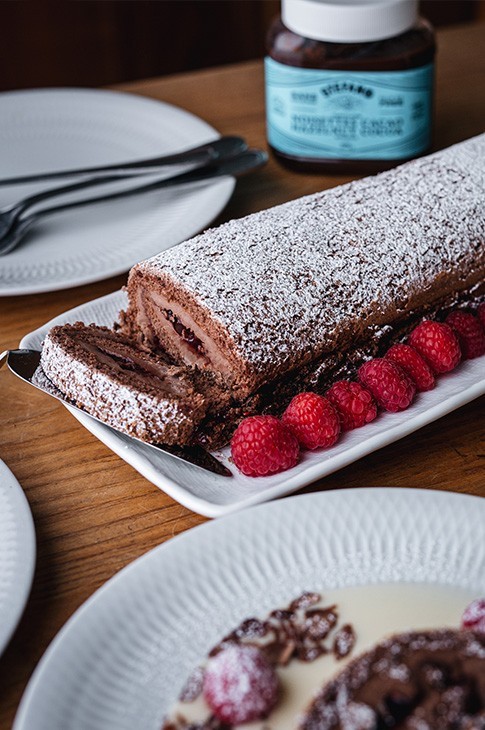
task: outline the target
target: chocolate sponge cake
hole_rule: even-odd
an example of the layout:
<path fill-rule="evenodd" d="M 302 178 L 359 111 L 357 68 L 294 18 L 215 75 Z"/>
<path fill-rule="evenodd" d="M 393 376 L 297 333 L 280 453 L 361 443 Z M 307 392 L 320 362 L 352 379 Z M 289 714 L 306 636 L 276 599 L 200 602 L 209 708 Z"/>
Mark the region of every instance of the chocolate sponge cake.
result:
<path fill-rule="evenodd" d="M 45 338 L 41 359 L 41 366 L 48 378 L 79 407 L 115 428 L 144 441 L 154 443 L 177 444 L 186 443 L 190 438 L 196 426 L 205 413 L 206 406 L 203 396 L 195 391 L 193 379 L 188 371 L 169 364 L 159 357 L 152 356 L 140 351 L 124 337 L 106 328 L 77 323 L 53 328 Z"/>
<path fill-rule="evenodd" d="M 443 629 L 423 632 L 411 632 L 391 637 L 351 662 L 342 672 L 323 687 L 299 725 L 299 730 L 382 730 L 389 728 L 408 730 L 485 730 L 485 634 L 476 632 Z"/>
<path fill-rule="evenodd" d="M 218 373 L 239 403 L 265 385 L 303 371 L 309 376 L 351 349 L 365 347 L 377 332 L 388 326 L 402 327 L 410 320 L 452 302 L 475 296 L 483 285 L 485 266 L 485 134 L 382 174 L 299 199 L 220 226 L 133 267 L 128 282 L 129 307 L 123 318 L 124 331 L 148 349 L 167 351 L 174 361 Z"/>
<path fill-rule="evenodd" d="M 91 368 L 107 383 L 89 401 L 90 412 L 113 418 L 113 409 L 107 408 L 119 385 L 131 403 L 126 424 L 116 410 L 116 426 L 145 439 L 182 444 L 197 442 L 213 448 L 225 444 L 242 418 L 253 413 L 282 412 L 294 394 L 307 389 L 323 393 L 337 378 L 352 377 L 363 361 L 382 353 L 390 343 L 404 336 L 425 316 L 434 317 L 463 302 L 473 306 L 485 293 L 485 134 L 421 159 L 413 161 L 387 172 L 284 204 L 215 228 L 133 267 L 128 278 L 128 310 L 121 312 L 118 334 L 100 328 L 96 329 L 96 354 L 81 342 L 90 329 L 76 332 L 76 358 L 68 358 L 75 331 L 66 327 L 47 338 L 42 363 L 57 379 L 57 386 L 82 405 Z M 138 365 L 129 368 L 107 362 L 102 342 L 106 339 L 105 347 L 130 347 L 129 359 Z M 161 401 L 159 422 L 142 414 L 141 400 Z M 155 359 L 165 375 L 142 373 L 141 363 Z M 62 356 L 71 375 L 68 379 L 60 365 L 63 333 L 69 344 Z"/>

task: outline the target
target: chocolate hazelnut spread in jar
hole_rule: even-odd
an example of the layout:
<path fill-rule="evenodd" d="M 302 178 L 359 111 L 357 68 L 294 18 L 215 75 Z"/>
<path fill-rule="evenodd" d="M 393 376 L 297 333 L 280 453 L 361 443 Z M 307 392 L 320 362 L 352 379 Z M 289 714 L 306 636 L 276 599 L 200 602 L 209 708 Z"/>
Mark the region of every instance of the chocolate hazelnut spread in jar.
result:
<path fill-rule="evenodd" d="M 268 54 L 265 60 L 267 131 L 270 147 L 279 160 L 291 168 L 311 172 L 377 172 L 430 151 L 435 43 L 433 28 L 418 16 L 417 0 L 282 0 L 282 17 L 274 22 L 268 33 Z"/>

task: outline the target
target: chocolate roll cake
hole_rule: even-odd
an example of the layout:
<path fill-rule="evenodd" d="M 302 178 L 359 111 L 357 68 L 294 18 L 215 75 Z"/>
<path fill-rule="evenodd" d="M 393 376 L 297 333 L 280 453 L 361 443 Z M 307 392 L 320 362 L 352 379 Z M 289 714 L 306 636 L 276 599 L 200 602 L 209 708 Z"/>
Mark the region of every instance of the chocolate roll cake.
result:
<path fill-rule="evenodd" d="M 408 730 L 485 730 L 485 634 L 476 632 L 443 629 L 424 632 L 412 632 L 391 637 L 351 662 L 336 678 L 327 683 L 315 699 L 299 726 L 299 730 L 382 730 L 389 728 Z"/>
<path fill-rule="evenodd" d="M 485 134 L 422 159 L 412 161 L 390 171 L 297 200 L 221 225 L 133 267 L 128 278 L 128 311 L 120 313 L 120 330 L 126 339 L 116 340 L 110 331 L 97 329 L 96 347 L 103 353 L 101 359 L 78 340 L 75 360 L 82 364 L 79 379 L 71 361 L 68 379 L 57 361 L 61 355 L 61 330 L 57 330 L 54 364 L 50 362 L 54 339 L 48 338 L 43 357 L 44 366 L 68 389 L 67 394 L 95 415 L 115 418 L 117 426 L 142 438 L 182 444 L 197 442 L 213 448 L 225 444 L 244 415 L 282 412 L 294 394 L 308 389 L 323 393 L 337 378 L 352 377 L 362 362 L 381 353 L 389 344 L 409 332 L 423 316 L 434 317 L 461 302 L 474 306 L 485 291 Z M 136 400 L 139 414 L 141 400 L 160 397 L 161 416 L 130 415 L 125 429 L 120 416 L 107 411 L 107 393 L 115 399 L 115 383 L 123 384 L 130 401 Z M 130 349 L 131 373 L 104 360 L 103 337 L 109 350 L 115 341 Z M 103 385 L 99 407 L 92 396 L 83 404 L 91 366 L 111 384 L 107 391 Z M 141 363 L 151 362 L 151 356 L 163 361 L 163 376 L 141 374 Z M 72 330 L 65 328 L 66 342 L 71 343 Z M 144 397 L 134 395 L 135 381 Z M 69 363 L 70 343 L 63 353 Z"/>
<path fill-rule="evenodd" d="M 485 134 L 376 176 L 312 195 L 221 225 L 133 267 L 128 282 L 129 307 L 122 320 L 125 331 L 147 349 L 167 351 L 176 362 L 218 374 L 239 404 L 271 382 L 273 388 L 296 375 L 314 388 L 319 378 L 338 366 L 344 354 L 365 351 L 389 325 L 400 331 L 423 314 L 476 295 L 483 284 L 485 267 Z"/>
<path fill-rule="evenodd" d="M 53 328 L 45 338 L 41 358 L 41 366 L 48 378 L 76 405 L 111 426 L 144 441 L 155 443 L 175 444 L 186 443 L 204 414 L 206 408 L 203 396 L 195 390 L 193 376 L 189 370 L 171 365 L 162 359 L 142 352 L 123 336 L 103 327 L 78 323 Z"/>

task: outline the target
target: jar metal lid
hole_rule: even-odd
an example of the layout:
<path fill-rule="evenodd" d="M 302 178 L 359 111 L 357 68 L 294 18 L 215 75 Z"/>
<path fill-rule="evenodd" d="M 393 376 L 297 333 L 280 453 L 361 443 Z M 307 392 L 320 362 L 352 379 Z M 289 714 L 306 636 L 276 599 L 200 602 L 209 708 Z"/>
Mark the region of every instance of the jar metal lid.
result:
<path fill-rule="evenodd" d="M 284 25 L 291 30 L 306 38 L 331 42 L 348 43 L 376 41 L 396 36 L 410 29 L 417 22 L 418 12 L 418 0 L 282 0 L 282 17 Z"/>

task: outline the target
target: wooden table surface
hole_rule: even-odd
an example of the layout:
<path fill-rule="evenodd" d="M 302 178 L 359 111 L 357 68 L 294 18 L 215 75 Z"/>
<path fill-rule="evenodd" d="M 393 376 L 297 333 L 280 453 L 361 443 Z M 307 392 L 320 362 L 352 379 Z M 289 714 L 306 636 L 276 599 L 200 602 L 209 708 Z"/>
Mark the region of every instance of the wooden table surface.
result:
<path fill-rule="evenodd" d="M 0 730 L 10 728 L 20 698 L 31 673 L 50 642 L 72 613 L 97 589 L 126 564 L 167 539 L 205 521 L 166 496 L 92 436 L 57 402 L 21 383 L 5 369 L 0 372 L 0 455 L 22 484 L 32 509 L 37 534 L 38 556 L 32 592 L 25 613 L 14 636 L 0 660 Z M 485 495 L 483 399 L 469 404 L 412 435 L 373 454 L 302 491 L 365 486 L 421 487 Z M 240 65 L 134 83 L 119 88 L 181 106 L 207 120 L 222 132 L 245 135 L 251 145 L 265 147 L 263 76 L 260 61 Z M 435 147 L 440 148 L 485 131 L 485 24 L 447 29 L 439 33 Z M 16 347 L 22 336 L 65 310 L 118 289 L 126 279 L 122 276 L 66 291 L 0 300 L 0 350 Z M 265 169 L 239 182 L 234 195 L 217 222 L 241 216 L 351 179 L 295 174 L 284 170 L 272 158 Z"/>

